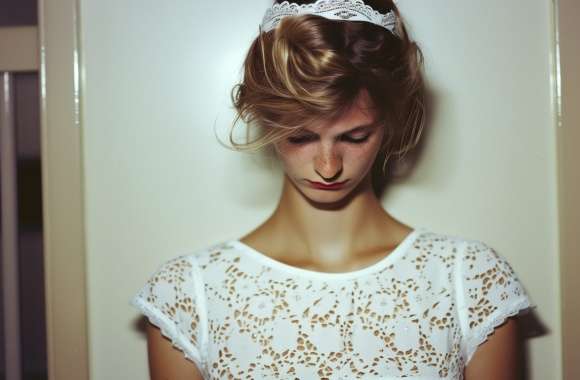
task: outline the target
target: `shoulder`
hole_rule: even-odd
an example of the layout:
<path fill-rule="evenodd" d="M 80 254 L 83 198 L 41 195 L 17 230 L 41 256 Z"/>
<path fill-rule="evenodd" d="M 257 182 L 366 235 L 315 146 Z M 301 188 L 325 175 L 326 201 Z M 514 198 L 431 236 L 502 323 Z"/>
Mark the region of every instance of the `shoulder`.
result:
<path fill-rule="evenodd" d="M 485 241 L 474 239 L 466 239 L 459 257 L 458 265 L 459 275 L 466 284 L 475 283 L 486 287 L 479 287 L 483 292 L 487 288 L 491 288 L 491 282 L 502 287 L 508 286 L 513 282 L 517 282 L 516 273 L 506 257 L 493 245 Z M 515 290 L 519 289 L 518 285 Z"/>
<path fill-rule="evenodd" d="M 175 289 L 182 288 L 187 288 L 191 286 L 195 283 L 201 281 L 204 276 L 202 270 L 213 262 L 225 261 L 226 256 L 232 256 L 236 248 L 228 241 L 221 241 L 188 251 L 179 252 L 157 264 L 153 271 L 150 275 L 145 288 L 151 290 L 156 289 L 171 288 Z"/>
<path fill-rule="evenodd" d="M 228 239 L 214 243 L 185 256 L 190 260 L 195 262 L 200 270 L 205 273 L 208 272 L 223 271 L 235 264 L 239 264 L 244 253 L 238 241 L 233 239 Z"/>
<path fill-rule="evenodd" d="M 198 285 L 210 283 L 214 284 L 242 272 L 250 274 L 259 271 L 258 261 L 252 260 L 247 251 L 237 240 L 229 239 L 212 243 L 197 249 L 177 255 L 163 262 L 156 273 L 157 276 L 172 277 L 175 283 L 187 281 L 194 282 L 198 282 Z"/>
<path fill-rule="evenodd" d="M 488 242 L 467 236 L 430 230 L 423 227 L 414 244 L 415 248 L 440 256 L 452 257 L 466 264 L 468 268 L 474 269 L 477 265 L 488 264 L 494 264 L 498 262 L 504 263 L 508 265 L 506 260 L 496 249 L 493 245 Z"/>
<path fill-rule="evenodd" d="M 448 274 L 448 280 L 456 286 L 459 293 L 479 291 L 487 292 L 485 287 L 491 287 L 490 282 L 501 286 L 514 285 L 513 291 L 518 292 L 521 287 L 514 270 L 505 257 L 491 243 L 475 238 L 450 233 L 438 232 L 423 228 L 413 243 L 413 247 L 407 255 L 407 259 L 421 267 L 436 269 L 438 273 L 444 272 Z"/>
<path fill-rule="evenodd" d="M 425 228 L 418 228 L 418 233 L 416 238 L 413 242 L 414 251 L 418 254 L 422 254 L 428 257 L 439 259 L 452 265 L 455 260 L 461 253 L 465 246 L 470 241 L 466 238 L 461 236 Z"/>

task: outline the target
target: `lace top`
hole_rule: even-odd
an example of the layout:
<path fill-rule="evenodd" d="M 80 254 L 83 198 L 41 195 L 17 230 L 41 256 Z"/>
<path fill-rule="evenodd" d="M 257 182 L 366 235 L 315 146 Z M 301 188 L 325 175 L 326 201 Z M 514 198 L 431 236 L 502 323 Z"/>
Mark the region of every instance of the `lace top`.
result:
<path fill-rule="evenodd" d="M 507 318 L 530 306 L 529 298 L 508 262 L 484 242 L 432 232 L 424 228 L 416 228 L 389 254 L 379 261 L 363 269 L 342 273 L 327 273 L 297 268 L 275 260 L 237 240 L 226 241 L 166 261 L 152 276 L 131 301 L 187 358 L 195 363 L 206 379 L 424 379 L 462 379 L 464 368 L 478 347 L 495 328 Z"/>

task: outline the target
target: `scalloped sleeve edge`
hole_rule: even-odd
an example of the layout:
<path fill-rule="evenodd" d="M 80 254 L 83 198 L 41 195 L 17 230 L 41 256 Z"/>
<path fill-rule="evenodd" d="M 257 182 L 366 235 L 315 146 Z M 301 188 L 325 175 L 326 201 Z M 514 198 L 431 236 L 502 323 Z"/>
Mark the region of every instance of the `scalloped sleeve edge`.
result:
<path fill-rule="evenodd" d="M 531 303 L 528 297 L 524 296 L 508 306 L 497 310 L 488 320 L 485 324 L 480 326 L 472 332 L 465 342 L 466 356 L 466 360 L 465 364 L 467 365 L 480 345 L 487 341 L 489 337 L 495 330 L 499 326 L 506 322 L 508 318 L 516 316 L 520 314 L 526 314 L 537 306 Z"/>
<path fill-rule="evenodd" d="M 193 345 L 178 332 L 176 325 L 151 304 L 139 296 L 135 296 L 130 302 L 130 304 L 140 310 L 143 315 L 154 325 L 159 328 L 163 336 L 169 339 L 173 347 L 177 348 L 183 353 L 185 358 L 193 362 L 201 372 L 204 369 L 202 357 L 198 348 Z"/>

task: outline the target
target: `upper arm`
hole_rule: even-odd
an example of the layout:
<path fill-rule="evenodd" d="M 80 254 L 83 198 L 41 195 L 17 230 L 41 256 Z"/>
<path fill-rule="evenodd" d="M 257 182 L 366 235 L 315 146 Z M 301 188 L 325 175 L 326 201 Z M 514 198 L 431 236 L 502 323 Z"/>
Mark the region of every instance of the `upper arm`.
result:
<path fill-rule="evenodd" d="M 200 306 L 205 297 L 201 291 L 203 285 L 195 258 L 188 256 L 181 256 L 166 262 L 151 276 L 147 282 L 131 300 L 131 304 L 139 309 L 148 319 L 146 330 L 149 367 L 152 380 L 168 380 L 203 379 L 202 375 L 204 362 L 202 342 L 203 324 L 205 317 Z"/>
<path fill-rule="evenodd" d="M 519 378 L 521 371 L 519 359 L 520 355 L 520 344 L 518 331 L 517 320 L 513 318 L 509 318 L 505 323 L 495 329 L 493 333 L 489 336 L 487 341 L 481 344 L 474 353 L 465 370 L 465 380 L 485 380 L 489 379 L 500 380 L 513 380 Z"/>
<path fill-rule="evenodd" d="M 178 349 L 172 346 L 171 341 L 163 336 L 157 327 L 148 322 L 147 325 L 147 341 L 148 357 L 150 376 L 151 380 L 204 380 L 201 372 L 193 362 L 185 358 L 184 354 Z"/>
<path fill-rule="evenodd" d="M 456 281 L 458 300 L 458 312 L 462 333 L 462 349 L 466 365 L 465 372 L 467 380 L 494 379 L 517 379 L 521 371 L 519 362 L 521 358 L 517 320 L 514 316 L 531 307 L 531 303 L 523 286 L 509 263 L 490 246 L 480 241 L 470 241 L 460 253 L 456 268 Z"/>

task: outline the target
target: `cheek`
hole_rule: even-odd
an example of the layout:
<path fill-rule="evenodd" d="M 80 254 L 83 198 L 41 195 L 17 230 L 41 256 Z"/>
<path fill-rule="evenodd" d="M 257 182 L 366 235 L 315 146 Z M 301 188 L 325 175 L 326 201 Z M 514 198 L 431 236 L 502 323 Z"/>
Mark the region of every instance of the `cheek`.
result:
<path fill-rule="evenodd" d="M 307 147 L 301 147 L 295 146 L 288 144 L 281 143 L 276 145 L 275 146 L 275 151 L 278 158 L 284 165 L 285 167 L 289 168 L 298 167 L 305 164 L 309 162 L 311 153 Z"/>
<path fill-rule="evenodd" d="M 354 146 L 347 149 L 347 154 L 351 163 L 357 166 L 362 167 L 372 165 L 380 149 L 381 143 L 380 139 L 376 138 L 369 142 L 369 143 L 362 146 Z"/>

